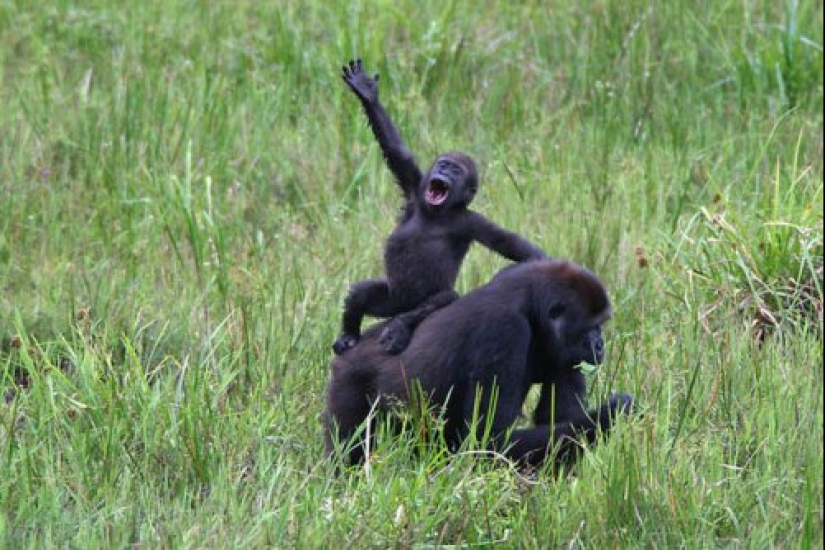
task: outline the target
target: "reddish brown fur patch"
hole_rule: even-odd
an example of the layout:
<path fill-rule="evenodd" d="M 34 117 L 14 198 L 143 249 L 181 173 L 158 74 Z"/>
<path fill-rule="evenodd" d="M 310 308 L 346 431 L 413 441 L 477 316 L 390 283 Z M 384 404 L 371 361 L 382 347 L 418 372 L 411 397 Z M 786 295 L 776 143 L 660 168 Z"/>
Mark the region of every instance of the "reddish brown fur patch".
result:
<path fill-rule="evenodd" d="M 611 308 L 609 299 L 602 283 L 594 274 L 579 265 L 563 260 L 553 260 L 549 267 L 552 274 L 562 284 L 572 289 L 578 297 L 583 308 L 592 315 L 596 316 L 604 314 L 610 315 Z"/>

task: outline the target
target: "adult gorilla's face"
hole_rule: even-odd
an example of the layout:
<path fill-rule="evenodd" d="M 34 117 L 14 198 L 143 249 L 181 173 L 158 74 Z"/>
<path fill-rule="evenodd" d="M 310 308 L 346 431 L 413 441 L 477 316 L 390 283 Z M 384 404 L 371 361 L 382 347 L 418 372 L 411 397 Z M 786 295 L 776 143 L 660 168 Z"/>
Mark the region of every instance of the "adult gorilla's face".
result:
<path fill-rule="evenodd" d="M 592 365 L 599 365 L 605 360 L 605 348 L 602 333 L 601 325 L 611 317 L 611 311 L 609 307 L 603 309 L 596 314 L 589 313 L 575 301 L 561 299 L 555 302 L 547 309 L 546 317 L 551 329 L 549 333 L 550 337 L 549 347 L 562 364 L 569 366 L 585 363 Z"/>
<path fill-rule="evenodd" d="M 586 331 L 580 340 L 579 348 L 580 362 L 584 362 L 593 365 L 600 365 L 604 360 L 604 346 L 601 328 L 597 326 Z"/>

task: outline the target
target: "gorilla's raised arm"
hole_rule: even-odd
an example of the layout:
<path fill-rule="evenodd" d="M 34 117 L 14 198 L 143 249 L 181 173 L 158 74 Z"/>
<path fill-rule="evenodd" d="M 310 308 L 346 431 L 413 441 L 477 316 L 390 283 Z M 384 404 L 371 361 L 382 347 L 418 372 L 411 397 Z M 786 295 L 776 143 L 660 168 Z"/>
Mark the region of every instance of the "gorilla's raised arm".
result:
<path fill-rule="evenodd" d="M 399 185 L 407 198 L 415 194 L 422 177 L 422 173 L 416 162 L 414 157 L 405 144 L 400 134 L 380 102 L 378 95 L 378 85 L 379 75 L 375 74 L 372 78 L 364 71 L 362 60 L 358 59 L 350 62 L 342 67 L 342 78 L 360 101 L 374 135 L 380 146 L 389 168 L 396 178 Z"/>

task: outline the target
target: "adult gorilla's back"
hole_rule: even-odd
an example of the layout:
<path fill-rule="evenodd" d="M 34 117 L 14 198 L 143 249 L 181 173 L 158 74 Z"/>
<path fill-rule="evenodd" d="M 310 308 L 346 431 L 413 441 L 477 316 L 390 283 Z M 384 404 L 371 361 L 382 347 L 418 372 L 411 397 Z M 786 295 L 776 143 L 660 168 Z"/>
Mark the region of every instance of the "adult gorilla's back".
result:
<path fill-rule="evenodd" d="M 327 451 L 332 452 L 336 441 L 346 441 L 357 433 L 374 403 L 384 411 L 388 406 L 388 396 L 408 403 L 410 389 L 420 387 L 433 405 L 445 408 L 445 435 L 451 448 L 456 448 L 468 433 L 477 398 L 481 415 L 492 414 L 493 446 L 516 460 L 538 465 L 551 452 L 560 450 L 565 458 L 576 454 L 576 439 L 594 442 L 599 428 L 608 432 L 617 411 L 628 412 L 633 400 L 627 395 L 617 394 L 595 411 L 585 409 L 585 379 L 577 367 L 581 362 L 600 363 L 604 358 L 600 326 L 612 315 L 604 285 L 591 273 L 577 264 L 558 260 L 542 260 L 506 267 L 488 283 L 426 318 L 414 333 L 411 343 L 399 356 L 386 353 L 378 342 L 381 324 L 369 330 L 357 346 L 332 361 L 327 396 Z M 545 384 L 535 417 L 536 427 L 514 430 L 507 441 L 506 433 L 518 416 L 530 385 L 536 383 Z M 351 462 L 363 458 L 363 440 L 357 439 L 348 453 Z M 497 396 L 494 404 L 490 402 L 496 386 Z"/>

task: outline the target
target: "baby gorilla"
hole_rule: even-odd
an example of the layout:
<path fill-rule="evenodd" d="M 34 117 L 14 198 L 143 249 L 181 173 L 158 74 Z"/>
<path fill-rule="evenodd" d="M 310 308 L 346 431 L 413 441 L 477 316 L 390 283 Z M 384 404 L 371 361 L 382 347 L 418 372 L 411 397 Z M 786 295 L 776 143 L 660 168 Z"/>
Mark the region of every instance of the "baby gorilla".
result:
<path fill-rule="evenodd" d="M 454 288 L 458 272 L 471 244 L 476 241 L 513 261 L 520 262 L 547 257 L 544 252 L 516 234 L 503 229 L 468 208 L 478 189 L 478 172 L 472 159 L 465 154 L 454 152 L 440 155 L 426 174 L 422 172 L 378 99 L 378 75 L 369 78 L 360 59 L 343 67 L 343 79 L 360 101 L 387 164 L 402 191 L 405 202 L 397 225 L 386 241 L 384 255 L 386 278 L 365 280 L 353 285 L 345 301 L 341 333 L 332 347 L 338 356 L 358 343 L 363 316 L 394 317 L 386 326 L 379 341 L 388 353 L 397 354 L 407 347 L 413 330 L 426 316 L 458 298 Z"/>

